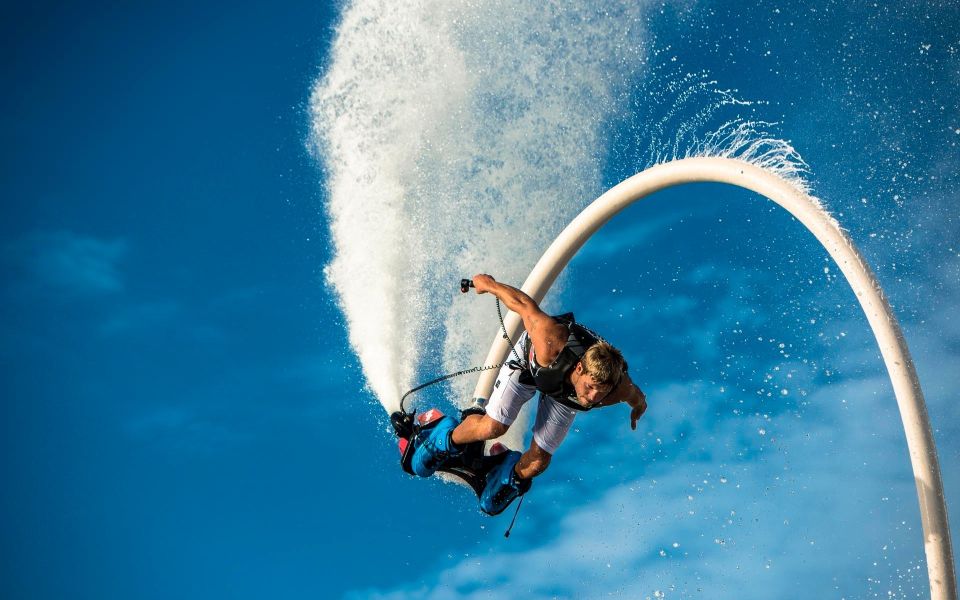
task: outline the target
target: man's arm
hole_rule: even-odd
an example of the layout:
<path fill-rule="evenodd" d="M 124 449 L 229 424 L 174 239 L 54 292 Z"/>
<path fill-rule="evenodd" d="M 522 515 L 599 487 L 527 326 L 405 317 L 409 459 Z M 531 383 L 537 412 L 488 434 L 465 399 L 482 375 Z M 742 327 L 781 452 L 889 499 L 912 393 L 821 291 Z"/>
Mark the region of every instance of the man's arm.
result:
<path fill-rule="evenodd" d="M 541 310 L 539 306 L 529 295 L 514 287 L 498 282 L 490 275 L 478 274 L 473 277 L 474 286 L 478 294 L 493 293 L 507 308 L 520 316 L 534 348 L 538 361 L 544 366 L 554 361 L 566 344 L 568 333 L 567 329 Z"/>
<path fill-rule="evenodd" d="M 628 373 L 624 372 L 621 380 L 618 386 L 607 395 L 597 406 L 609 406 L 622 402 L 626 402 L 631 408 L 631 428 L 635 430 L 637 422 L 647 409 L 646 397 L 643 391 L 633 383 Z"/>

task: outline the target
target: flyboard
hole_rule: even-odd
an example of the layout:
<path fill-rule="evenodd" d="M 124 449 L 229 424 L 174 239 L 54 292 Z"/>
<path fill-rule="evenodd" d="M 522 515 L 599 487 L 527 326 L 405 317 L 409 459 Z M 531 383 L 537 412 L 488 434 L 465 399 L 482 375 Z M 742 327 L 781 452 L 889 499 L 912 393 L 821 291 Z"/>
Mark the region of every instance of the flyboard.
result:
<path fill-rule="evenodd" d="M 414 410 L 407 412 L 404 406 L 404 401 L 410 394 L 440 381 L 465 374 L 497 368 L 503 365 L 498 365 L 478 367 L 442 376 L 410 390 L 401 398 L 400 410 L 391 414 L 391 423 L 398 438 L 398 446 L 401 458 L 400 463 L 404 472 L 416 477 L 412 466 L 413 454 L 420 443 L 430 435 L 430 431 L 445 417 L 439 409 L 433 408 L 419 414 Z M 509 448 L 497 441 L 485 452 L 485 441 L 478 441 L 466 445 L 460 454 L 449 459 L 437 469 L 437 474 L 449 476 L 444 478 L 471 488 L 480 500 L 486 486 L 490 472 L 504 461 L 510 452 Z M 482 415 L 486 413 L 481 407 L 473 407 L 460 412 L 460 422 L 471 415 Z M 498 515 L 509 506 L 509 502 L 492 510 L 481 509 L 489 515 Z M 465 294 L 474 283 L 468 279 L 462 279 L 460 283 L 460 291 Z"/>
<path fill-rule="evenodd" d="M 479 441 L 466 445 L 461 454 L 449 460 L 437 469 L 438 473 L 449 475 L 450 480 L 471 488 L 479 500 L 487 484 L 487 476 L 491 470 L 503 462 L 508 453 L 508 449 L 498 442 L 493 444 L 487 454 L 484 449 L 485 442 Z M 414 412 L 406 413 L 399 411 L 391 414 L 391 421 L 399 439 L 398 444 L 401 457 L 401 467 L 406 473 L 415 476 L 411 463 L 416 446 L 445 415 L 439 410 L 432 408 L 418 415 Z M 461 413 L 461 419 L 472 414 L 483 414 L 482 409 L 469 409 Z M 490 514 L 499 514 L 504 508 Z"/>

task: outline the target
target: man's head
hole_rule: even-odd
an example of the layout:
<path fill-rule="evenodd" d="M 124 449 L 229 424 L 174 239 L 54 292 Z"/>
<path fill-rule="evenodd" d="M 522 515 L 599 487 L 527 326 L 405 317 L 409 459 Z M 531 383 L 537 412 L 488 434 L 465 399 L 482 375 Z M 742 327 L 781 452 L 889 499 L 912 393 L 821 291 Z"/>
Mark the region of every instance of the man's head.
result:
<path fill-rule="evenodd" d="M 596 384 L 614 386 L 619 382 L 626 367 L 626 363 L 620 351 L 605 341 L 600 341 L 590 346 L 581 358 L 581 363 L 583 367 L 583 374 L 592 376 Z"/>
<path fill-rule="evenodd" d="M 602 401 L 620 381 L 627 366 L 622 354 L 614 347 L 608 343 L 600 341 L 590 346 L 577 364 L 571 377 L 579 402 L 586 406 Z"/>

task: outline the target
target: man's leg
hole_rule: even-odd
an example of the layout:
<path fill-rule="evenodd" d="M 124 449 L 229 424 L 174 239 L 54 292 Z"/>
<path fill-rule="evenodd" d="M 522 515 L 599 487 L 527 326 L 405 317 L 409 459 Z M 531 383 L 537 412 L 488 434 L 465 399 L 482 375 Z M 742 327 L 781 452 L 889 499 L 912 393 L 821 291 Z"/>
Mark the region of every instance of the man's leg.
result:
<path fill-rule="evenodd" d="M 496 438 L 501 436 L 508 430 L 509 426 L 495 420 L 488 415 L 484 415 L 475 414 L 469 416 L 453 431 L 451 439 L 455 445 L 463 445 L 478 441 L 483 441 Z"/>
<path fill-rule="evenodd" d="M 541 395 L 534 427 L 533 440 L 530 447 L 525 453 L 511 452 L 502 463 L 488 474 L 486 486 L 481 496 L 480 503 L 481 510 L 489 514 L 499 514 L 515 499 L 528 491 L 532 484 L 532 479 L 546 470 L 550 463 L 553 455 L 568 432 L 576 415 L 575 411 Z"/>
<path fill-rule="evenodd" d="M 562 405 L 546 396 L 541 395 L 538 405 L 536 418 L 533 430 L 533 439 L 530 447 L 519 460 L 515 469 L 519 477 L 527 479 L 537 476 L 546 470 L 556 452 L 568 433 L 576 416 L 576 411 Z"/>
<path fill-rule="evenodd" d="M 515 470 L 518 476 L 522 479 L 530 479 L 540 474 L 546 470 L 550 463 L 552 458 L 552 454 L 541 448 L 534 439 L 531 444 L 530 448 L 522 455 L 516 465 Z"/>
<path fill-rule="evenodd" d="M 460 445 L 497 438 L 503 435 L 516 419 L 523 405 L 536 394 L 535 386 L 520 383 L 521 372 L 504 365 L 500 369 L 490 398 L 486 404 L 484 415 L 469 415 L 454 431 L 451 438 L 454 444 Z M 526 337 L 524 333 L 516 344 L 517 352 L 522 355 Z"/>

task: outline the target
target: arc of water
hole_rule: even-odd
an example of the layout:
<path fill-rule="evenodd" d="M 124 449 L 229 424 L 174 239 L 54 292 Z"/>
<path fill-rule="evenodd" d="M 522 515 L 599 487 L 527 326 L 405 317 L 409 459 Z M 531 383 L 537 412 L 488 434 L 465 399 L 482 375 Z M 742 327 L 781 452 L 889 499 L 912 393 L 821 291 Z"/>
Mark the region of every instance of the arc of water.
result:
<path fill-rule="evenodd" d="M 820 204 L 796 185 L 771 172 L 741 160 L 711 157 L 698 157 L 678 160 L 654 166 L 622 182 L 602 195 L 580 213 L 560 234 L 542 256 L 522 286 L 524 291 L 539 302 L 571 258 L 597 230 L 625 207 L 659 190 L 686 183 L 701 182 L 727 183 L 761 194 L 787 210 L 814 234 L 840 268 L 861 304 L 878 344 L 894 390 L 904 428 L 918 494 L 931 594 L 934 600 L 957 600 L 957 585 L 947 513 L 935 443 L 918 377 L 900 326 L 874 274 L 852 241 Z M 503 362 L 510 348 L 498 331 L 484 364 Z M 494 370 L 482 374 L 473 393 L 477 399 L 488 399 L 496 376 Z M 510 312 L 505 323 L 511 338 L 515 339 L 522 325 L 516 314 Z"/>

